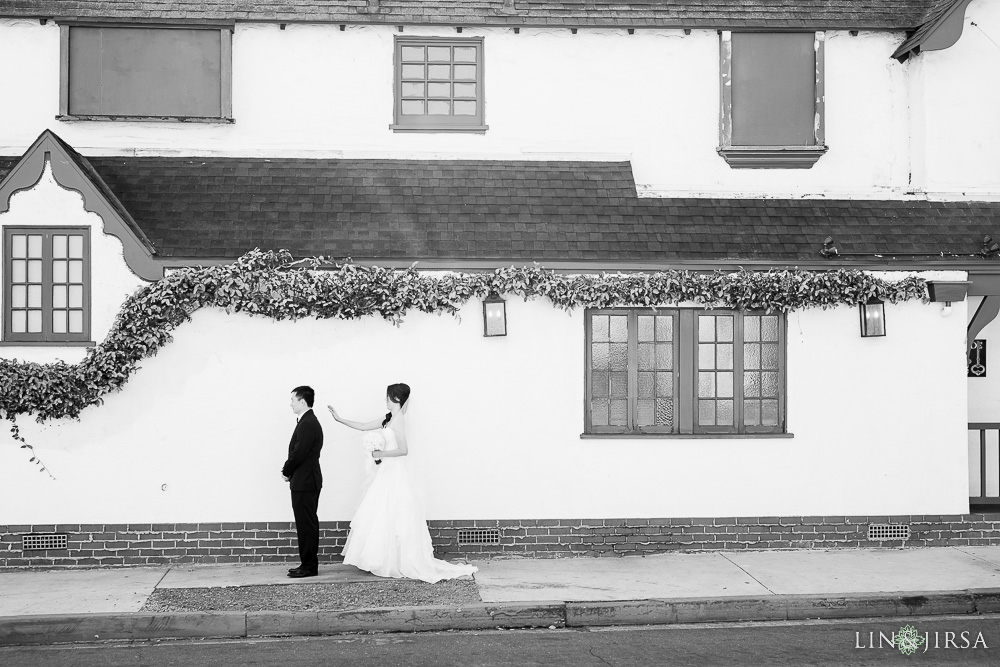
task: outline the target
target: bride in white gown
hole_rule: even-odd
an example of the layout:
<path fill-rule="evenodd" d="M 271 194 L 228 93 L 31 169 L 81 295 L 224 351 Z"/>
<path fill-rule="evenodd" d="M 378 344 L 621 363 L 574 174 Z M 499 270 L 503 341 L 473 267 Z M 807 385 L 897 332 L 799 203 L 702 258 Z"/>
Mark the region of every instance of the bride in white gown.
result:
<path fill-rule="evenodd" d="M 372 457 L 380 462 L 351 522 L 349 534 L 343 552 L 344 562 L 383 577 L 416 579 L 431 583 L 474 573 L 478 569 L 471 565 L 454 564 L 434 558 L 432 544 L 426 521 L 426 515 L 408 469 L 405 406 L 411 390 L 406 384 L 398 383 L 387 387 L 386 404 L 389 411 L 384 420 L 357 422 L 341 418 L 332 406 L 327 407 L 335 420 L 349 427 L 363 431 L 381 429 L 385 444 L 383 448 L 372 452 Z"/>

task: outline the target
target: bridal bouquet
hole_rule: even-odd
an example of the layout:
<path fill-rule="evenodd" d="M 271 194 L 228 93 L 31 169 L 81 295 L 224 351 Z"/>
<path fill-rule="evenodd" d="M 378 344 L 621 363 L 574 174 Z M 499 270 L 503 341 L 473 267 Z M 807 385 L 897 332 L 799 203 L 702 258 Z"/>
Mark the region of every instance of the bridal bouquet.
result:
<path fill-rule="evenodd" d="M 385 445 L 385 439 L 381 431 L 371 431 L 366 433 L 362 440 L 362 444 L 369 457 L 372 452 L 383 449 Z M 381 459 L 375 459 L 375 464 L 381 464 Z"/>

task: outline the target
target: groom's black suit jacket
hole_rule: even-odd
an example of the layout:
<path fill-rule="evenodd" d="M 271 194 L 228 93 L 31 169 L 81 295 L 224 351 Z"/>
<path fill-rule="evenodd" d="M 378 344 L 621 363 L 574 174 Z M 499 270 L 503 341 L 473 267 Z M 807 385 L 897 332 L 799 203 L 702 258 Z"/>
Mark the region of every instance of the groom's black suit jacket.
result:
<path fill-rule="evenodd" d="M 320 453 L 323 443 L 323 434 L 321 425 L 311 409 L 301 415 L 290 441 L 287 459 L 282 469 L 282 474 L 290 479 L 290 490 L 297 492 L 321 491 L 322 486 L 322 475 L 319 461 Z"/>

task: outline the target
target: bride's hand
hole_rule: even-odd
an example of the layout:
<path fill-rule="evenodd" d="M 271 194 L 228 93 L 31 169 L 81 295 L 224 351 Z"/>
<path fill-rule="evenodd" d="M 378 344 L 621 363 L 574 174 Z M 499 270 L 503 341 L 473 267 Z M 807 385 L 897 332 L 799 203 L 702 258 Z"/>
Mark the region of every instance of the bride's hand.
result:
<path fill-rule="evenodd" d="M 335 420 L 339 422 L 340 420 L 339 416 L 335 410 L 332 405 L 327 405 L 328 409 L 331 414 Z"/>

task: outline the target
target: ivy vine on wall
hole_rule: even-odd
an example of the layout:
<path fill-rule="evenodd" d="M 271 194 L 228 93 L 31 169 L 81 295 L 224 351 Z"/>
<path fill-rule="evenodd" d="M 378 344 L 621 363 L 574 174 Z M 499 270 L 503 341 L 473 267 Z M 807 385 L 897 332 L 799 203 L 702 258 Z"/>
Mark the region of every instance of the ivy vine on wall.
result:
<path fill-rule="evenodd" d="M 44 364 L 0 358 L 0 416 L 12 422 L 11 433 L 25 448 L 33 449 L 20 435 L 16 419 L 20 415 L 34 415 L 38 422 L 67 417 L 76 418 L 85 407 L 102 404 L 104 394 L 121 389 L 143 359 L 152 355 L 171 340 L 171 331 L 206 305 L 285 321 L 308 317 L 354 319 L 376 314 L 398 325 L 408 311 L 455 314 L 468 300 L 495 294 L 547 299 L 558 308 L 630 306 L 661 306 L 690 301 L 708 306 L 781 311 L 862 303 L 873 297 L 892 302 L 927 298 L 925 280 L 913 276 L 891 282 L 854 269 L 817 272 L 786 270 L 700 273 L 674 270 L 649 273 L 584 274 L 567 275 L 535 266 L 501 268 L 491 272 L 431 274 L 355 264 L 326 264 L 323 258 L 294 261 L 289 252 L 253 250 L 232 264 L 176 270 L 157 282 L 141 287 L 125 301 L 107 337 L 75 365 L 60 361 Z M 48 471 L 32 450 L 32 461 Z"/>

